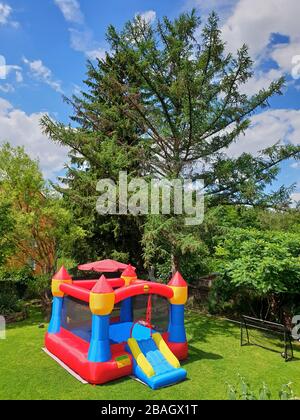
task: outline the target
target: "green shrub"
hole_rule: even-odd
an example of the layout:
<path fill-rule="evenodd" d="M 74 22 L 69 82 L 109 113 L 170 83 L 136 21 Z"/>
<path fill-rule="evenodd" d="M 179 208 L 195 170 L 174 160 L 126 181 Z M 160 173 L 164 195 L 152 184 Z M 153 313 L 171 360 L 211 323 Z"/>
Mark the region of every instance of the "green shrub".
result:
<path fill-rule="evenodd" d="M 228 235 L 221 239 L 216 248 L 215 257 L 219 260 L 218 269 L 228 276 L 233 284 L 240 287 L 247 287 L 262 294 L 273 293 L 298 292 L 300 284 L 300 234 L 296 234 L 279 232 L 263 232 L 252 229 L 248 230 L 244 229 L 232 229 Z"/>
<path fill-rule="evenodd" d="M 51 285 L 51 280 L 48 275 L 40 275 L 38 276 L 34 276 L 29 282 L 28 280 L 27 286 L 26 299 L 36 299 L 40 298 L 48 291 L 50 291 Z"/>
<path fill-rule="evenodd" d="M 61 257 L 57 259 L 56 265 L 56 269 L 58 270 L 63 266 L 69 271 L 70 271 L 75 268 L 77 268 L 77 264 L 75 260 L 71 258 L 65 257 Z M 48 274 L 48 279 L 50 279 L 50 277 Z"/>
<path fill-rule="evenodd" d="M 2 284 L 4 283 L 10 285 L 14 289 L 15 289 L 20 299 L 21 299 L 25 296 L 28 284 L 33 278 L 33 271 L 29 267 L 25 267 L 20 269 L 10 269 L 0 268 L 0 283 Z"/>
<path fill-rule="evenodd" d="M 10 314 L 14 312 L 18 312 L 23 309 L 28 289 L 28 285 L 33 278 L 33 273 L 29 268 L 25 268 L 12 270 L 3 269 L 3 267 L 0 271 L 0 314 L 5 315 Z"/>
<path fill-rule="evenodd" d="M 219 280 L 215 282 L 210 298 L 210 309 L 214 312 L 230 307 L 241 310 L 246 304 L 251 314 L 261 317 L 273 316 L 278 317 L 279 310 L 285 299 L 292 294 L 299 297 L 300 285 L 300 233 L 260 231 L 253 229 L 232 229 L 218 241 L 214 254 L 215 264 L 215 270 L 221 273 Z"/>
<path fill-rule="evenodd" d="M 115 260 L 119 261 L 126 264 L 129 263 L 129 253 L 121 252 L 119 252 L 115 250 L 111 252 L 111 256 L 110 257 Z"/>
<path fill-rule="evenodd" d="M 0 315 L 8 315 L 15 312 L 21 312 L 24 306 L 24 302 L 19 298 L 17 291 L 13 288 L 11 284 L 2 284 L 1 282 L 0 304 Z"/>

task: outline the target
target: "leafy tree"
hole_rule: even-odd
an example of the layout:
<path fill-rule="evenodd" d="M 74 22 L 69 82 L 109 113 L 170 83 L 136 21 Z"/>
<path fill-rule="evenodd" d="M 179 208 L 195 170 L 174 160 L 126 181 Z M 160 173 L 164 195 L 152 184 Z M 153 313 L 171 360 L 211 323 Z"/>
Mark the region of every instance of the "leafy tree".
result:
<path fill-rule="evenodd" d="M 298 209 L 291 208 L 285 211 L 266 211 L 260 210 L 258 213 L 258 227 L 263 230 L 269 230 L 282 231 L 296 233 L 300 233 L 300 213 Z"/>
<path fill-rule="evenodd" d="M 235 298 L 236 302 L 238 295 L 242 296 L 247 300 L 253 314 L 261 318 L 278 317 L 280 306 L 285 295 L 299 295 L 300 285 L 300 234 L 276 231 L 260 231 L 253 229 L 229 229 L 227 234 L 218 243 L 213 257 L 216 261 L 215 269 L 221 273 L 221 279 L 216 283 L 214 292 L 219 294 L 219 298 L 225 302 Z M 250 306 L 256 298 L 262 303 L 258 311 Z"/>
<path fill-rule="evenodd" d="M 11 262 L 12 265 L 17 264 L 30 265 L 33 260 L 41 272 L 45 274 L 52 274 L 56 267 L 56 260 L 61 253 L 69 253 L 73 243 L 85 233 L 77 227 L 71 213 L 63 207 L 62 200 L 49 189 L 44 181 L 37 162 L 32 160 L 25 152 L 23 148 L 13 148 L 6 142 L 0 149 L 0 207 L 6 206 L 9 211 L 6 221 L 6 231 L 2 232 L 2 240 L 14 248 L 16 254 Z M 5 214 L 1 214 L 1 220 L 5 220 Z"/>
<path fill-rule="evenodd" d="M 181 14 L 174 22 L 166 17 L 154 25 L 138 17 L 127 23 L 121 32 L 110 26 L 107 33 L 110 50 L 104 59 L 98 61 L 96 67 L 90 62 L 88 66 L 87 92 L 68 101 L 73 106 L 74 114 L 71 120 L 79 125 L 75 130 L 44 117 L 42 122 L 45 132 L 54 140 L 71 147 L 73 167 L 69 167 L 67 181 L 69 188 L 67 194 L 77 199 L 78 204 L 77 211 L 84 217 L 79 207 L 87 209 L 86 204 L 87 200 L 83 193 L 76 195 L 75 188 L 82 191 L 80 184 L 87 187 L 88 197 L 93 203 L 96 179 L 105 174 L 114 179 L 116 170 L 127 168 L 132 175 L 142 175 L 152 177 L 204 179 L 208 207 L 224 204 L 257 205 L 264 207 L 286 207 L 291 189 L 282 187 L 273 193 L 266 193 L 266 187 L 277 177 L 280 162 L 291 157 L 299 158 L 299 146 L 275 144 L 254 156 L 244 153 L 235 159 L 225 152 L 249 127 L 251 114 L 268 106 L 269 97 L 280 93 L 285 80 L 279 79 L 250 97 L 243 93 L 243 87 L 253 75 L 253 65 L 245 45 L 238 50 L 236 55 L 226 54 L 216 14 L 212 13 L 203 28 L 196 12 Z M 146 259 L 155 254 L 155 250 L 164 241 L 172 257 L 173 269 L 177 269 L 182 252 L 180 243 L 183 235 L 187 234 L 195 246 L 198 239 L 198 230 L 184 228 L 181 218 L 171 216 L 165 223 L 160 217 L 156 224 L 151 217 L 146 223 L 146 238 L 152 237 L 152 241 L 144 239 Z M 92 234 L 93 239 L 99 234 L 105 238 L 103 226 L 114 223 L 116 219 L 106 219 L 102 220 L 102 228 Z M 168 227 L 159 231 L 164 238 L 155 235 L 157 223 Z M 107 150 L 113 151 L 114 160 Z"/>
<path fill-rule="evenodd" d="M 25 307 L 25 299 L 29 285 L 35 281 L 32 270 L 28 267 L 16 268 L 4 267 L 0 267 L 0 286 L 1 290 L 0 297 L 0 311 L 1 315 L 5 315 L 16 312 L 21 312 Z M 48 279 L 48 286 L 49 284 L 49 277 Z"/>
<path fill-rule="evenodd" d="M 151 267 L 154 261 L 157 276 L 162 280 L 166 280 L 171 273 L 172 269 L 169 261 L 173 262 L 173 269 L 175 270 L 176 263 L 180 262 L 180 269 L 184 277 L 192 283 L 197 280 L 201 276 L 210 272 L 211 264 L 208 241 L 202 226 L 189 232 L 183 229 L 184 222 L 177 217 L 159 216 L 152 216 L 147 219 L 145 227 L 142 243 L 144 247 L 144 258 L 146 266 Z"/>
<path fill-rule="evenodd" d="M 8 256 L 12 254 L 14 250 L 13 244 L 7 239 L 7 235 L 12 231 L 13 227 L 13 221 L 11 213 L 11 208 L 8 202 L 4 201 L 0 203 L 0 267 L 4 264 L 8 257 Z"/>

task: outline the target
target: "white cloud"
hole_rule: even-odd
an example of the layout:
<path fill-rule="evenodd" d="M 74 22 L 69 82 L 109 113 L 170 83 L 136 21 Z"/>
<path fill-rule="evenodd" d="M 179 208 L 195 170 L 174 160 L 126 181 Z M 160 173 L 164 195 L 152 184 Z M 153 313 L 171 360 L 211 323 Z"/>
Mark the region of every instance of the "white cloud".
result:
<path fill-rule="evenodd" d="M 237 4 L 232 15 L 228 19 L 222 28 L 223 34 L 231 50 L 236 50 L 243 41 L 249 45 L 251 54 L 256 58 L 268 46 L 271 34 L 278 33 L 285 35 L 290 36 L 294 39 L 299 37 L 299 26 L 300 2 L 297 0 L 240 0 Z"/>
<path fill-rule="evenodd" d="M 15 87 L 10 83 L 6 83 L 4 84 L 0 84 L 0 91 L 4 92 L 5 93 L 11 93 L 15 91 Z"/>
<path fill-rule="evenodd" d="M 221 18 L 225 18 L 231 15 L 232 9 L 236 4 L 239 0 L 212 0 L 208 1 L 198 0 L 186 0 L 185 4 L 183 8 L 185 10 L 190 10 L 193 8 L 199 8 L 201 12 L 201 16 L 210 14 L 212 10 L 219 12 L 217 13 Z"/>
<path fill-rule="evenodd" d="M 73 84 L 73 94 L 77 96 L 80 96 L 83 89 L 79 85 L 75 84 Z"/>
<path fill-rule="evenodd" d="M 79 1 L 77 0 L 55 0 L 56 5 L 58 6 L 62 13 L 66 21 L 80 24 L 84 22 L 84 16 L 81 10 Z"/>
<path fill-rule="evenodd" d="M 92 35 L 91 31 L 85 29 L 81 30 L 76 29 L 72 28 L 69 28 L 71 43 L 71 47 L 76 51 L 82 52 L 86 52 L 90 47 L 92 40 Z"/>
<path fill-rule="evenodd" d="M 262 87 L 268 87 L 271 81 L 287 73 L 290 75 L 293 69 L 295 70 L 295 64 L 292 64 L 293 57 L 300 56 L 300 35 L 299 26 L 300 4 L 300 0 L 212 0 L 208 2 L 201 0 L 186 0 L 184 9 L 190 9 L 196 6 L 200 11 L 204 22 L 211 10 L 215 10 L 221 18 L 222 37 L 227 44 L 226 48 L 228 52 L 236 52 L 244 42 L 249 46 L 250 55 L 255 60 L 255 76 L 244 89 L 244 93 L 251 94 L 256 92 Z M 272 70 L 265 71 L 261 71 L 262 60 L 274 59 L 276 65 Z M 289 41 L 287 43 L 275 44 L 271 42 L 273 34 L 278 34 L 286 36 Z M 300 77 L 300 65 L 297 69 Z M 300 86 L 295 84 L 296 89 Z"/>
<path fill-rule="evenodd" d="M 252 78 L 247 81 L 246 84 L 241 87 L 241 93 L 247 94 L 248 95 L 252 95 L 256 94 L 262 89 L 269 87 L 272 82 L 278 79 L 282 76 L 283 76 L 283 71 L 279 69 L 272 69 L 266 72 L 257 69 Z"/>
<path fill-rule="evenodd" d="M 295 192 L 297 193 L 292 193 L 291 196 L 292 203 L 291 207 L 295 208 L 296 206 L 300 201 L 300 192 Z"/>
<path fill-rule="evenodd" d="M 279 44 L 274 47 L 270 54 L 274 61 L 278 62 L 277 63 L 284 72 L 291 74 L 294 67 L 296 63 L 293 63 L 293 57 L 300 56 L 300 30 L 299 32 L 299 38 L 292 41 L 288 44 Z"/>
<path fill-rule="evenodd" d="M 10 76 L 14 76 L 17 83 L 21 83 L 23 80 L 22 69 L 20 66 L 16 65 L 10 65 L 4 64 L 2 68 L 2 72 L 4 69 L 4 77 L 0 78 L 0 80 L 7 80 Z"/>
<path fill-rule="evenodd" d="M 22 83 L 23 81 L 23 76 L 22 71 L 16 71 L 16 80 L 18 83 Z"/>
<path fill-rule="evenodd" d="M 244 89 L 244 93 L 251 94 L 256 92 L 262 87 L 268 87 L 272 81 L 286 74 L 290 76 L 292 75 L 294 80 L 289 83 L 299 89 L 299 84 L 295 83 L 296 79 L 295 72 L 300 76 L 300 66 L 294 61 L 297 56 L 300 58 L 300 35 L 299 26 L 300 4 L 300 0 L 225 0 L 231 13 L 224 21 L 222 28 L 222 36 L 227 44 L 227 51 L 234 52 L 244 43 L 248 44 L 250 54 L 255 62 L 255 74 Z M 273 69 L 266 71 L 261 71 L 262 61 L 272 59 L 276 64 Z M 279 34 L 287 37 L 287 42 L 277 43 L 272 42 L 274 34 Z M 217 7 L 218 12 L 222 9 L 221 0 L 213 0 Z M 195 3 L 201 3 L 200 0 L 189 0 Z"/>
<path fill-rule="evenodd" d="M 16 28 L 19 26 L 19 23 L 15 21 L 11 20 L 11 15 L 13 11 L 11 7 L 7 4 L 2 2 L 0 2 L 0 25 L 8 25 L 12 26 Z"/>
<path fill-rule="evenodd" d="M 0 24 L 2 24 L 4 25 L 8 23 L 8 20 L 11 14 L 12 10 L 10 6 L 6 4 L 2 3 L 0 3 Z"/>
<path fill-rule="evenodd" d="M 7 94 L 12 93 L 16 90 L 17 83 L 18 84 L 19 84 L 23 82 L 23 78 L 22 69 L 20 66 L 16 65 L 5 65 L 5 70 L 4 72 L 5 76 L 2 80 L 0 77 L 0 91 Z"/>
<path fill-rule="evenodd" d="M 300 54 L 300 37 L 299 26 L 300 4 L 299 0 L 239 0 L 237 3 L 232 15 L 227 19 L 222 28 L 223 36 L 227 43 L 227 46 L 230 51 L 235 51 L 240 47 L 242 43 L 246 43 L 249 47 L 250 53 L 254 59 L 259 61 L 269 57 L 274 59 L 282 72 L 290 72 L 292 68 L 292 59 L 294 55 Z M 273 34 L 280 34 L 288 37 L 290 42 L 274 45 L 270 42 Z"/>
<path fill-rule="evenodd" d="M 295 204 L 299 202 L 300 202 L 300 191 L 299 193 L 295 193 L 291 194 L 291 199 L 293 200 Z"/>
<path fill-rule="evenodd" d="M 42 133 L 40 125 L 40 120 L 43 114 L 41 113 L 37 113 L 27 114 L 22 110 L 14 108 L 9 102 L 2 98 L 0 98 L 0 142 L 8 141 L 14 146 L 24 146 L 27 153 L 34 159 L 39 159 L 41 168 L 45 177 L 54 179 L 55 175 L 62 170 L 67 159 L 67 149 L 52 142 Z"/>
<path fill-rule="evenodd" d="M 153 23 L 155 21 L 156 17 L 156 12 L 153 10 L 147 10 L 149 11 L 142 12 L 138 12 L 136 15 L 136 17 L 139 16 L 148 23 Z"/>
<path fill-rule="evenodd" d="M 100 59 L 105 59 L 106 55 L 106 53 L 105 49 L 101 48 L 97 48 L 99 49 L 91 50 L 86 51 L 86 55 L 89 59 L 93 60 Z"/>
<path fill-rule="evenodd" d="M 71 28 L 69 30 L 71 38 L 71 47 L 76 51 L 84 53 L 87 58 L 94 60 L 98 58 L 101 59 L 105 58 L 105 49 L 100 46 L 93 38 L 93 35 L 91 31 L 85 28 L 82 30 Z"/>
<path fill-rule="evenodd" d="M 64 16 L 67 22 L 73 24 L 69 29 L 70 34 L 70 38 L 71 48 L 75 50 L 84 54 L 88 59 L 95 60 L 98 58 L 101 59 L 105 58 L 105 49 L 101 46 L 99 42 L 95 41 L 92 31 L 85 25 L 85 19 L 84 15 L 81 10 L 79 0 L 54 0 L 57 5 L 60 9 Z"/>
<path fill-rule="evenodd" d="M 9 109 L 12 108 L 11 104 L 6 100 L 2 98 L 0 98 L 0 114 Z"/>
<path fill-rule="evenodd" d="M 23 59 L 24 63 L 28 66 L 33 77 L 40 81 L 44 82 L 45 83 L 51 87 L 51 88 L 60 93 L 63 93 L 60 81 L 53 79 L 52 71 L 47 67 L 43 64 L 42 60 L 37 60 L 31 61 L 24 57 Z"/>
<path fill-rule="evenodd" d="M 230 146 L 226 151 L 228 155 L 237 157 L 243 153 L 243 152 L 255 155 L 263 149 L 271 146 L 279 141 L 286 143 L 290 143 L 295 145 L 300 144 L 300 110 L 278 109 L 263 112 L 253 117 L 251 125 L 246 132 L 245 136 L 241 136 L 239 140 Z"/>
<path fill-rule="evenodd" d="M 16 77 L 17 82 L 18 80 L 18 79 L 22 73 L 22 68 L 20 66 L 16 65 L 6 65 L 6 76 L 8 77 L 9 75 L 14 73 Z"/>

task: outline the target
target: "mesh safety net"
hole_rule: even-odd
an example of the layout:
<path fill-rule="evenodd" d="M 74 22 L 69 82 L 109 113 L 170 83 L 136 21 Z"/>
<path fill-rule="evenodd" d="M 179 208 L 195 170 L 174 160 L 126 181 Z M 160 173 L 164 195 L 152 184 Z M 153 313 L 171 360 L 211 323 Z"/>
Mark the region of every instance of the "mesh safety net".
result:
<path fill-rule="evenodd" d="M 157 295 L 151 295 L 151 323 L 153 327 L 156 331 L 162 332 L 167 331 L 168 327 L 169 315 L 169 305 L 168 300 L 164 298 Z M 133 306 L 134 322 L 135 322 L 141 319 L 146 320 L 147 317 L 148 295 L 142 295 L 133 297 Z"/>
<path fill-rule="evenodd" d="M 92 320 L 92 315 L 88 303 L 82 301 L 69 296 L 65 296 L 63 305 L 62 316 L 62 327 L 67 330 L 78 336 L 84 340 L 89 342 L 91 338 Z M 156 331 L 162 332 L 167 331 L 169 316 L 169 305 L 167 299 L 161 297 L 156 295 L 151 295 L 151 324 Z M 147 316 L 148 299 L 149 295 L 141 295 L 132 298 L 133 308 L 133 323 L 141 319 L 145 320 Z M 120 310 L 121 302 L 115 306 L 115 307 L 111 315 L 111 322 L 118 323 L 120 314 Z"/>
<path fill-rule="evenodd" d="M 90 341 L 92 321 L 92 315 L 88 303 L 82 301 L 69 296 L 65 296 L 63 305 L 62 316 L 62 327 L 78 336 L 87 341 Z"/>

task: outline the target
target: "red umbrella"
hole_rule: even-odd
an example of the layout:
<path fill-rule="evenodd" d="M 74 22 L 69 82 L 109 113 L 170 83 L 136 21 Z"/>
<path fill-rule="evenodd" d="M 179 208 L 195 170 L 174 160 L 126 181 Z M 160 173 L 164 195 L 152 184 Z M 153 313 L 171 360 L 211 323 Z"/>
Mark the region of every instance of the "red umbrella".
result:
<path fill-rule="evenodd" d="M 78 266 L 78 269 L 84 271 L 108 272 L 113 272 L 122 271 L 126 269 L 128 265 L 126 264 L 121 263 L 117 261 L 109 259 L 105 259 L 107 260 L 98 261 Z"/>

